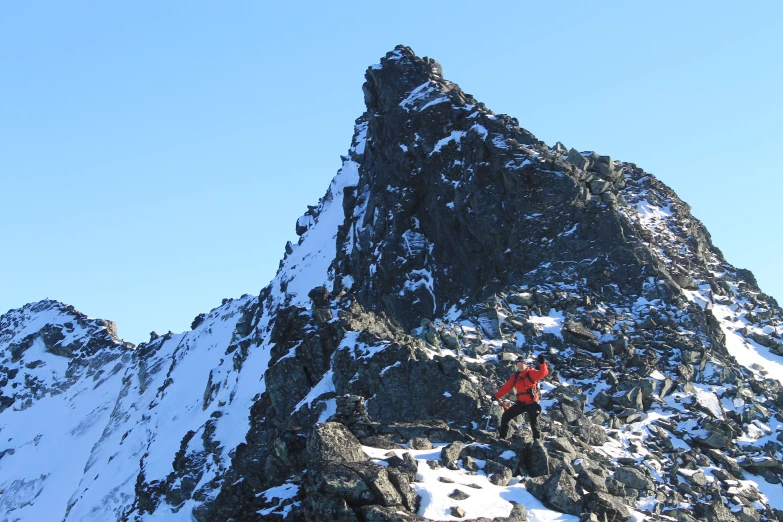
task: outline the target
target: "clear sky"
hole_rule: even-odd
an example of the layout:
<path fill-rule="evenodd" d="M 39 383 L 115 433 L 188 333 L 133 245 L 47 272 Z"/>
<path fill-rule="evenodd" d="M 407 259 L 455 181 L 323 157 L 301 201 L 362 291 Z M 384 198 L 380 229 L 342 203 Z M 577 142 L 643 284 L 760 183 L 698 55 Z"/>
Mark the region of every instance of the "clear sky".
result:
<path fill-rule="evenodd" d="M 637 163 L 672 187 L 706 226 L 730 263 L 754 271 L 763 291 L 783 301 L 781 226 L 783 114 L 783 2 L 731 2 L 583 2 L 415 2 L 387 2 L 182 2 L 5 2 L 0 11 L 0 313 L 46 297 L 69 303 L 88 315 L 117 321 L 120 335 L 134 344 L 148 339 L 149 332 L 186 331 L 194 317 L 219 305 L 222 298 L 258 293 L 273 277 L 287 240 L 295 240 L 295 219 L 323 195 L 350 144 L 353 122 L 364 110 L 361 87 L 365 69 L 400 42 L 441 62 L 445 75 L 497 113 L 511 114 L 540 139 Z"/>

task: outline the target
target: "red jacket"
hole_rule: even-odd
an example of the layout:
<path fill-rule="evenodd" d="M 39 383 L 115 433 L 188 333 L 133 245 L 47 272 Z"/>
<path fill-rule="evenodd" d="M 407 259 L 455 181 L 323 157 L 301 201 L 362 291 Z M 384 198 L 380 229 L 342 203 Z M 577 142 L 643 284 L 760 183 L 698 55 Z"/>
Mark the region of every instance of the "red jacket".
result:
<path fill-rule="evenodd" d="M 546 363 L 541 363 L 538 370 L 530 368 L 523 372 L 515 372 L 500 389 L 495 395 L 495 398 L 500 399 L 510 391 L 512 387 L 516 388 L 517 402 L 528 403 L 538 402 L 539 396 L 535 383 L 541 379 L 548 375 L 548 367 Z"/>

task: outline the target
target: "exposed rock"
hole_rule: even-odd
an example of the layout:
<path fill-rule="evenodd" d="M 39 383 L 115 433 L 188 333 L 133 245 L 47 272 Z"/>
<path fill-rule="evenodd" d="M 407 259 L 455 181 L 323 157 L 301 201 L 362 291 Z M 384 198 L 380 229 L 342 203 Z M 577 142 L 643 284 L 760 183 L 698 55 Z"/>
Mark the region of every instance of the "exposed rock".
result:
<path fill-rule="evenodd" d="M 399 505 L 403 503 L 403 499 L 399 492 L 392 483 L 385 467 L 379 465 L 371 462 L 353 462 L 341 464 L 343 467 L 355 471 L 364 481 L 367 484 L 374 495 L 373 502 L 385 506 Z"/>
<path fill-rule="evenodd" d="M 587 497 L 586 502 L 586 507 L 589 512 L 597 514 L 605 520 L 610 521 L 627 521 L 632 518 L 631 513 L 627 506 L 623 503 L 622 499 L 603 491 L 596 491 Z"/>
<path fill-rule="evenodd" d="M 565 321 L 562 332 L 563 338 L 567 341 L 586 349 L 600 354 L 600 349 L 598 341 L 594 334 L 577 321 Z"/>
<path fill-rule="evenodd" d="M 454 470 L 459 469 L 458 461 L 459 461 L 461 453 L 465 446 L 462 442 L 455 441 L 441 449 L 441 461 L 446 468 Z"/>
<path fill-rule="evenodd" d="M 535 441 L 530 445 L 529 452 L 529 461 L 528 470 L 531 477 L 540 477 L 550 474 L 549 459 L 548 451 L 541 441 Z"/>
<path fill-rule="evenodd" d="M 416 450 L 429 450 L 433 448 L 432 444 L 429 439 L 422 437 L 417 437 L 410 440 L 409 444 L 411 449 Z"/>
<path fill-rule="evenodd" d="M 451 498 L 455 500 L 464 500 L 470 497 L 468 494 L 458 489 L 455 489 L 452 493 L 448 495 L 450 499 Z"/>
<path fill-rule="evenodd" d="M 333 422 L 327 422 L 314 427 L 307 440 L 307 449 L 311 463 L 328 462 L 357 462 L 369 460 L 367 456 L 362 449 L 360 442 L 344 425 Z"/>
<path fill-rule="evenodd" d="M 507 486 L 513 475 L 512 470 L 504 465 L 492 460 L 487 460 L 484 470 L 488 477 L 490 482 L 497 486 Z"/>
<path fill-rule="evenodd" d="M 655 490 L 653 482 L 637 469 L 625 466 L 623 466 L 616 470 L 614 474 L 614 479 L 628 487 L 641 491 Z"/>
<path fill-rule="evenodd" d="M 589 470 L 583 469 L 579 473 L 577 479 L 577 483 L 588 492 L 592 492 L 607 491 L 606 484 L 606 478 Z"/>
<path fill-rule="evenodd" d="M 698 519 L 705 520 L 709 522 L 737 522 L 738 520 L 731 512 L 719 499 L 718 501 L 700 503 L 694 506 L 694 513 Z"/>
<path fill-rule="evenodd" d="M 584 506 L 584 501 L 581 495 L 577 491 L 577 483 L 565 471 L 558 471 L 549 476 L 543 481 L 543 477 L 531 479 L 526 482 L 525 486 L 530 493 L 549 507 L 563 513 L 574 515 L 580 515 Z"/>

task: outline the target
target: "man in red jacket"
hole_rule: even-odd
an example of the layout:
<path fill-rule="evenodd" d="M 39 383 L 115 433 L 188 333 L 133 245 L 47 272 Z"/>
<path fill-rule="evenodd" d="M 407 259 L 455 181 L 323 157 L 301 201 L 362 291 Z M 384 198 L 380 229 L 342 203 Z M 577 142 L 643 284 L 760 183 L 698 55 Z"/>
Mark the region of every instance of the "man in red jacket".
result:
<path fill-rule="evenodd" d="M 496 399 L 500 399 L 514 388 L 516 395 L 516 403 L 504 412 L 501 419 L 500 437 L 505 439 L 508 432 L 508 425 L 511 420 L 521 414 L 528 413 L 533 439 L 540 439 L 540 432 L 538 426 L 538 417 L 541 411 L 541 407 L 538 402 L 539 398 L 536 382 L 548 375 L 548 368 L 543 355 L 538 355 L 539 370 L 529 368 L 521 356 L 516 362 L 517 372 L 513 374 L 494 396 Z"/>

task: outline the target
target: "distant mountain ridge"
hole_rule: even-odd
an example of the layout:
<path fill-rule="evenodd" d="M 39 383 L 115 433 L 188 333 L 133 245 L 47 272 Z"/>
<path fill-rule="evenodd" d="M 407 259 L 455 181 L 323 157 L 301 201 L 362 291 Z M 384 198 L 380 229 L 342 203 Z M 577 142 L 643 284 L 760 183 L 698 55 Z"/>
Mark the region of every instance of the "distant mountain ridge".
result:
<path fill-rule="evenodd" d="M 4 314 L 0 323 L 0 520 L 199 520 L 451 520 L 463 517 L 491 520 L 674 520 L 783 520 L 783 389 L 783 309 L 760 290 L 751 273 L 728 264 L 704 227 L 670 188 L 634 164 L 539 141 L 510 116 L 496 114 L 444 77 L 439 64 L 400 45 L 367 70 L 363 89 L 367 110 L 357 121 L 351 146 L 324 197 L 297 221 L 298 244 L 288 243 L 276 277 L 258 294 L 231 300 L 194 320 L 192 331 L 156 337 L 135 347 L 119 340 L 112 322 L 88 318 L 71 307 L 48 299 Z M 510 375 L 515 358 L 544 353 L 553 370 L 542 387 L 542 441 L 532 441 L 525 424 L 506 442 L 493 430 L 501 411 L 486 398 Z M 468 480 L 475 486 L 453 496 L 451 491 Z"/>

